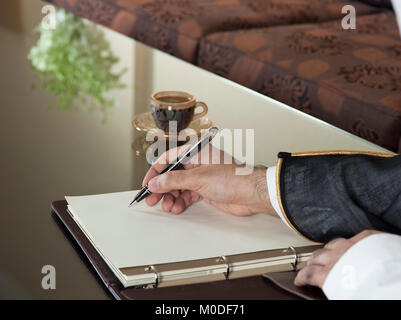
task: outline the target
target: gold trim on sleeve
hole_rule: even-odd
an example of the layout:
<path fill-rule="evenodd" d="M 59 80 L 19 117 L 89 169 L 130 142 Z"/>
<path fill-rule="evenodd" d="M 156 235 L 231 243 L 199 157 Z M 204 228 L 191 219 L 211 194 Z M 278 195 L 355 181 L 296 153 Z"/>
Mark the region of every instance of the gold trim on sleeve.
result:
<path fill-rule="evenodd" d="M 329 150 L 327 151 L 319 151 L 301 152 L 291 153 L 291 156 L 308 156 L 329 155 L 353 155 L 360 154 L 373 156 L 384 157 L 391 157 L 396 156 L 399 154 L 391 153 L 383 153 L 367 151 L 361 151 L 341 150 Z"/>

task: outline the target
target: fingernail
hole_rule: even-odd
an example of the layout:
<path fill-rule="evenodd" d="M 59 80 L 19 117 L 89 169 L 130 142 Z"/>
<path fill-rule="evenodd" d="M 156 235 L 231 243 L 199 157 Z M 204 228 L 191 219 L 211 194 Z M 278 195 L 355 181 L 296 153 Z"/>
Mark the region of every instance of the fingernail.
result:
<path fill-rule="evenodd" d="M 148 186 L 151 192 L 156 192 L 156 194 L 159 189 L 159 176 L 157 176 L 153 178 L 149 181 Z"/>

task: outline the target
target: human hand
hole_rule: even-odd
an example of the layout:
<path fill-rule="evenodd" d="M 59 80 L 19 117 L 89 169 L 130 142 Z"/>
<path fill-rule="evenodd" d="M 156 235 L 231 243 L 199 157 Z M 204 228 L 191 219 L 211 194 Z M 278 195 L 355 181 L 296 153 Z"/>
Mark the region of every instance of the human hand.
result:
<path fill-rule="evenodd" d="M 349 248 L 362 239 L 373 234 L 380 233 L 379 231 L 366 230 L 349 239 L 341 238 L 337 238 L 329 242 L 321 249 L 316 250 L 308 261 L 306 266 L 301 270 L 298 273 L 294 281 L 295 286 L 300 286 L 309 285 L 323 288 L 324 283 L 330 271 L 342 256 Z"/>
<path fill-rule="evenodd" d="M 256 168 L 248 175 L 237 175 L 235 170 L 245 166 L 241 164 L 237 164 L 235 159 L 210 145 L 205 147 L 185 165 L 183 170 L 176 170 L 159 175 L 160 172 L 182 152 L 183 147 L 172 149 L 163 154 L 149 170 L 144 178 L 143 185 L 147 184 L 152 194 L 146 198 L 146 202 L 150 207 L 162 200 L 162 210 L 176 214 L 181 213 L 193 203 L 201 198 L 206 202 L 225 212 L 238 216 L 244 216 L 256 213 L 269 213 L 275 215 L 269 199 L 266 180 L 266 169 Z M 231 164 L 223 164 L 224 157 L 232 159 Z M 208 161 L 204 161 L 206 151 L 207 153 Z"/>

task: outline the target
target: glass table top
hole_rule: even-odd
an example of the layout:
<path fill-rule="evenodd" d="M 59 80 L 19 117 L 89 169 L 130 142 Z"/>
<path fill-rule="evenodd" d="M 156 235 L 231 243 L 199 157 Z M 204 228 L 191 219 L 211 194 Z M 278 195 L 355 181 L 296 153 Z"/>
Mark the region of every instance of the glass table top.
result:
<path fill-rule="evenodd" d="M 66 112 L 57 107 L 57 100 L 50 92 L 39 88 L 33 89 L 31 85 L 40 83 L 37 75 L 32 72 L 27 56 L 31 47 L 37 42 L 38 35 L 33 33 L 33 26 L 40 23 L 42 2 L 38 1 L 34 5 L 36 13 L 23 21 L 29 26 L 20 26 L 0 20 L 0 38 L 3 44 L 0 53 L 1 68 L 0 79 L 1 97 L 0 120 L 1 169 L 0 190 L 1 194 L 0 211 L 0 298 L 49 298 L 54 299 L 67 298 L 86 299 L 107 298 L 108 295 L 90 269 L 81 259 L 52 216 L 50 206 L 53 200 L 62 199 L 66 195 L 78 195 L 115 192 L 139 188 L 143 176 L 148 166 L 141 151 L 141 143 L 136 140 L 140 135 L 131 125 L 134 100 L 134 88 L 131 78 L 133 70 L 128 70 L 122 79 L 127 87 L 112 93 L 119 102 L 104 122 L 101 112 L 88 113 L 86 104 L 78 103 L 79 111 Z M 44 265 L 53 265 L 56 269 L 56 290 L 43 290 L 41 284 L 43 275 L 41 271 Z M 120 56 L 119 67 L 131 69 L 132 42 L 125 38 L 126 54 Z"/>

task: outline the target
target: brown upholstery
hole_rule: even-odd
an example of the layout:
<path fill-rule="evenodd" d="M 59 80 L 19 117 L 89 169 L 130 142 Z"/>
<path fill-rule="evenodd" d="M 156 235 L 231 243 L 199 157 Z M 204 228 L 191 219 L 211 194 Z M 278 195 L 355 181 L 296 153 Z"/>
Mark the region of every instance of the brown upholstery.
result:
<path fill-rule="evenodd" d="M 396 152 L 401 136 L 401 41 L 394 13 L 390 12 L 357 17 L 357 28 L 353 30 L 343 30 L 339 20 L 322 23 L 293 25 L 232 32 L 215 33 L 202 40 L 200 46 L 198 64 L 202 67 L 287 104 Z"/>
<path fill-rule="evenodd" d="M 401 145 L 401 65 L 401 43 L 393 12 L 389 10 L 368 5 L 362 2 L 373 2 L 380 5 L 388 5 L 389 0 L 361 0 L 357 1 L 343 0 L 47 0 L 95 23 L 104 25 L 153 47 L 200 66 L 260 92 L 394 151 Z M 340 25 L 342 17 L 341 8 L 349 3 L 355 7 L 357 14 L 357 30 L 343 30 Z"/>
<path fill-rule="evenodd" d="M 48 0 L 51 2 L 91 21 L 104 25 L 129 36 L 148 45 L 190 62 L 196 61 L 198 43 L 202 37 L 214 32 L 299 23 L 326 21 L 342 17 L 341 9 L 344 5 L 349 4 L 350 0 L 208 0 Z M 380 9 L 356 1 L 352 3 L 360 15 L 375 12 Z"/>
<path fill-rule="evenodd" d="M 390 8 L 392 8 L 392 4 L 391 1 L 393 0 L 359 0 L 360 2 L 367 3 L 367 4 L 379 7 Z"/>

